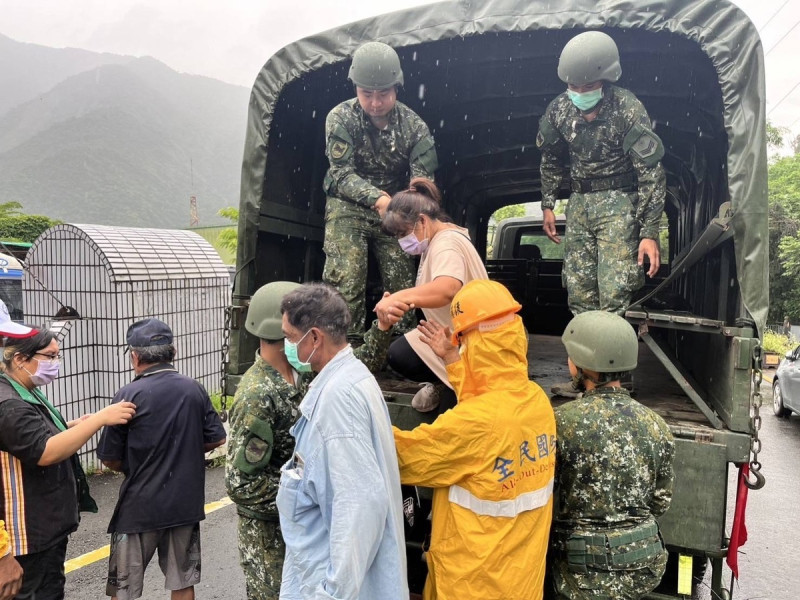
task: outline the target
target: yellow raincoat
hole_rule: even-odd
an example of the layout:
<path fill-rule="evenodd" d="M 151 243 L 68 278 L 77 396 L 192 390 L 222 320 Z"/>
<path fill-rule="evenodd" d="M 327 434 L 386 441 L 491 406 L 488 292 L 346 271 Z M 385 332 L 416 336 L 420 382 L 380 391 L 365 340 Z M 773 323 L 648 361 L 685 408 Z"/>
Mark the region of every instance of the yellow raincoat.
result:
<path fill-rule="evenodd" d="M 429 573 L 424 592 L 424 600 L 538 600 L 542 598 L 546 555 L 552 512 L 556 438 L 555 418 L 548 398 L 540 387 L 527 379 L 527 338 L 519 316 L 491 331 L 471 330 L 462 337 L 462 359 L 446 367 L 458 399 L 457 406 L 439 416 L 433 424 L 420 426 L 411 431 L 394 430 L 402 483 L 434 488 L 431 543 L 427 558 Z"/>

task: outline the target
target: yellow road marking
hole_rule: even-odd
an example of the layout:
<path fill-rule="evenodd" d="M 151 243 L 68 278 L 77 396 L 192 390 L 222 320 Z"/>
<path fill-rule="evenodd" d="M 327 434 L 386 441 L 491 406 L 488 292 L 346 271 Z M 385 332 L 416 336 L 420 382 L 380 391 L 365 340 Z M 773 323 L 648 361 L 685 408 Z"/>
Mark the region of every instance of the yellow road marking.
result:
<path fill-rule="evenodd" d="M 65 573 L 69 573 L 76 570 L 87 566 L 93 563 L 108 557 L 110 552 L 110 546 L 106 545 L 102 547 L 69 560 L 65 561 Z M 204 508 L 206 515 L 232 504 L 232 500 L 226 496 L 219 500 L 214 502 L 207 503 Z"/>

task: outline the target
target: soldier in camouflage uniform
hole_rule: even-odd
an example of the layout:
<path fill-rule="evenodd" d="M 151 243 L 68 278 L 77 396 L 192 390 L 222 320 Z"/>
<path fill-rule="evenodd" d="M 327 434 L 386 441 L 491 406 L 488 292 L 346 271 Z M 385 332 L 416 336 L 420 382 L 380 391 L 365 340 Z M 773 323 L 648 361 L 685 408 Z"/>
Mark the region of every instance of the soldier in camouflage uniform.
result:
<path fill-rule="evenodd" d="M 246 329 L 261 340 L 254 364 L 246 371 L 239 383 L 230 413 L 226 468 L 226 486 L 229 496 L 237 504 L 240 560 L 245 576 L 248 600 L 278 600 L 285 548 L 281 534 L 275 502 L 280 478 L 280 468 L 291 456 L 295 444 L 288 430 L 299 417 L 297 409 L 312 379 L 311 373 L 296 371 L 286 358 L 281 323 L 280 303 L 284 295 L 300 285 L 288 282 L 273 282 L 262 287 L 253 295 L 245 324 Z M 365 336 L 365 344 L 353 352 L 372 371 L 380 370 L 385 360 L 391 335 L 389 322 L 375 323 Z"/>
<path fill-rule="evenodd" d="M 617 46 L 607 34 L 594 31 L 577 35 L 563 48 L 557 73 L 569 89 L 551 102 L 540 122 L 537 144 L 541 152 L 541 186 L 544 229 L 549 238 L 559 244 L 553 210 L 562 181 L 567 180 L 572 191 L 566 210 L 566 233 L 563 272 L 570 310 L 575 314 L 590 310 L 605 310 L 624 315 L 633 293 L 645 283 L 642 267 L 646 255 L 649 260 L 649 276 L 655 276 L 660 264 L 658 237 L 666 190 L 664 170 L 660 163 L 664 150 L 642 103 L 629 91 L 611 84 L 619 79 L 621 71 Z M 552 388 L 557 395 L 576 396 L 579 392 L 574 381 Z"/>
<path fill-rule="evenodd" d="M 655 519 L 668 509 L 672 497 L 674 442 L 668 427 L 660 416 L 631 398 L 619 381 L 623 373 L 633 370 L 637 365 L 638 342 L 632 327 L 620 316 L 603 311 L 589 311 L 576 316 L 568 325 L 562 338 L 568 353 L 571 373 L 584 380 L 587 390 L 581 399 L 565 404 L 555 409 L 558 440 L 556 485 L 558 498 L 551 539 L 553 552 L 552 575 L 558 597 L 573 600 L 630 600 L 640 598 L 657 587 L 665 569 L 667 554 Z"/>
<path fill-rule="evenodd" d="M 397 53 L 385 43 L 369 42 L 355 51 L 348 78 L 355 84 L 357 97 L 342 103 L 331 110 L 326 119 L 326 152 L 330 165 L 323 184 L 327 195 L 324 246 L 326 257 L 322 280 L 337 288 L 347 301 L 352 319 L 348 337 L 352 339 L 363 336 L 366 312 L 365 293 L 369 249 L 376 256 L 385 290 L 393 292 L 413 286 L 413 266 L 411 258 L 402 251 L 395 239 L 380 231 L 380 217 L 394 193 L 406 188 L 411 178 L 418 176 L 432 179 L 437 163 L 434 141 L 425 123 L 414 111 L 396 100 L 397 87 L 403 84 L 403 75 Z M 412 311 L 397 327 L 402 331 L 411 330 L 415 324 Z"/>

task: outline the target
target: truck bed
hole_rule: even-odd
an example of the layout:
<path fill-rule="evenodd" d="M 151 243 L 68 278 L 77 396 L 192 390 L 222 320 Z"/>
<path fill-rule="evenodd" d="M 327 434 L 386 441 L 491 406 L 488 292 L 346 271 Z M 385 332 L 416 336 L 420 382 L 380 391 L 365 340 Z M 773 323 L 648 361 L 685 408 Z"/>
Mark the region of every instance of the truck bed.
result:
<path fill-rule="evenodd" d="M 703 414 L 682 391 L 666 370 L 648 348 L 640 342 L 639 365 L 634 373 L 635 398 L 659 414 L 674 428 L 689 429 L 697 431 L 704 429 L 713 430 Z M 543 335 L 529 335 L 528 359 L 529 363 L 529 377 L 541 386 L 550 397 L 550 386 L 569 379 L 566 353 L 559 336 Z M 415 383 L 396 377 L 385 371 L 378 376 L 378 380 L 389 401 L 401 404 L 408 404 L 417 387 Z M 416 413 L 420 418 L 420 422 L 431 422 L 436 414 L 424 414 Z M 561 398 L 552 398 L 553 405 L 557 406 L 569 400 Z M 404 428 L 416 425 L 408 423 Z"/>

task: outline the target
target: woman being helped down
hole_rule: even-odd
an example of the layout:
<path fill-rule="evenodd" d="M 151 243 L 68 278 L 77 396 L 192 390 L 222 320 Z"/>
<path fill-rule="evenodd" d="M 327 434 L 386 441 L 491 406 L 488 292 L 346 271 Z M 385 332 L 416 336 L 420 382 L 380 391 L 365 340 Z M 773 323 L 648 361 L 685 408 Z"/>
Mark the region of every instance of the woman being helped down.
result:
<path fill-rule="evenodd" d="M 402 249 L 409 254 L 421 256 L 415 286 L 388 294 L 376 305 L 375 310 L 379 317 L 384 315 L 393 320 L 398 320 L 404 315 L 404 308 L 410 305 L 423 311 L 425 319 L 452 328 L 450 305 L 454 296 L 467 283 L 475 279 L 489 279 L 486 270 L 465 229 L 454 224 L 449 216 L 441 209 L 441 193 L 433 181 L 420 177 L 411 180 L 409 189 L 394 194 L 382 219 L 382 227 L 385 232 L 396 237 Z M 422 384 L 412 401 L 412 406 L 423 412 L 431 411 L 441 404 L 440 412 L 455 405 L 455 396 L 449 383 L 443 361 L 422 341 L 418 330 L 413 330 L 393 342 L 389 349 L 388 358 L 389 365 L 400 374 Z"/>

